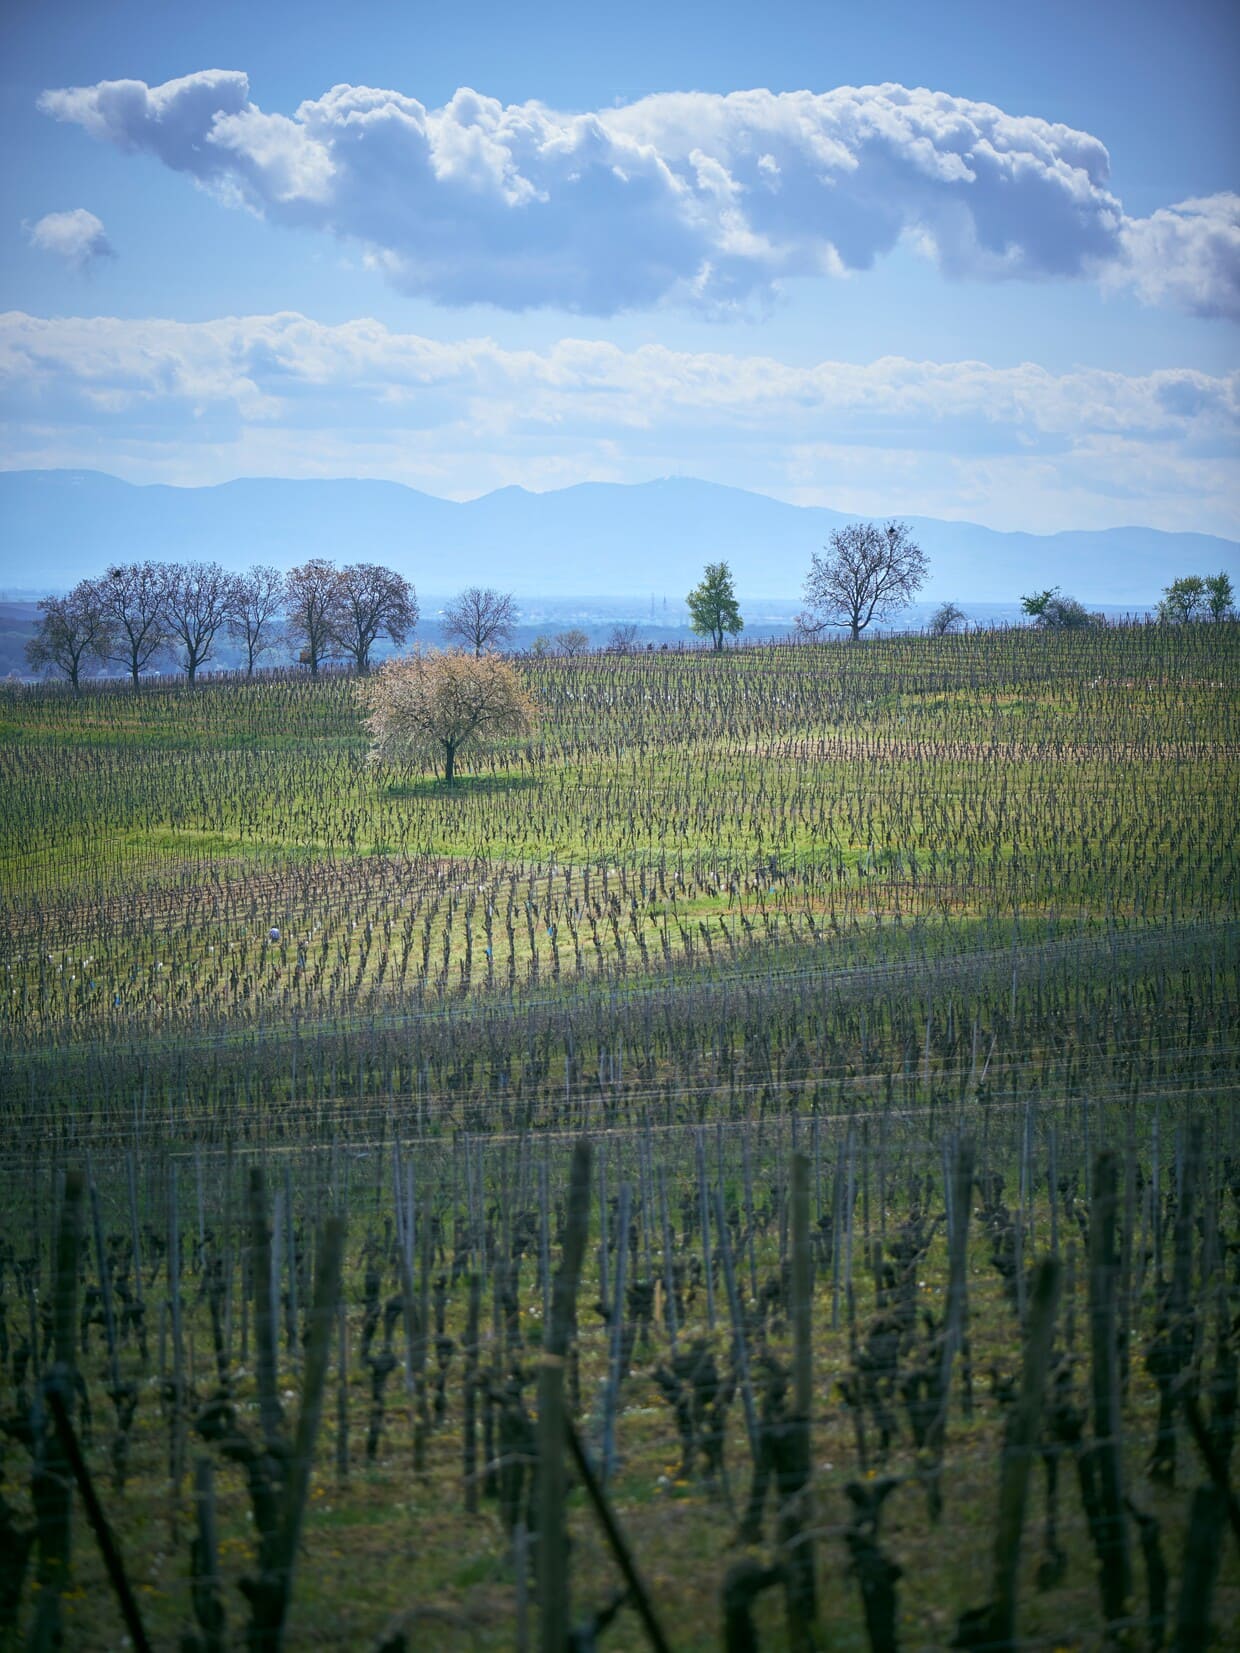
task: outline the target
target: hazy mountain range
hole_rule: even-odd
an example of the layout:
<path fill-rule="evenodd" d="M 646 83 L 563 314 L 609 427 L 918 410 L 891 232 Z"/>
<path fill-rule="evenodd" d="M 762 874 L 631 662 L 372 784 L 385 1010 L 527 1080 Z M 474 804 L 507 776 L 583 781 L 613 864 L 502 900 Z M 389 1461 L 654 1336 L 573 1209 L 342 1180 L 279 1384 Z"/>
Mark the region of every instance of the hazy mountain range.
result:
<path fill-rule="evenodd" d="M 464 503 L 444 500 L 386 480 L 243 479 L 212 487 L 139 486 L 93 471 L 45 470 L 0 472 L 1 584 L 34 592 L 63 589 L 118 559 L 214 559 L 237 569 L 262 560 L 283 567 L 312 556 L 385 562 L 428 591 L 449 591 L 468 583 L 496 585 L 525 597 L 579 594 L 682 598 L 708 560 L 729 560 L 740 597 L 798 597 L 812 555 L 849 516 L 832 510 L 791 505 L 754 493 L 682 477 L 631 485 L 589 483 L 542 494 L 512 486 Z M 1182 574 L 1240 570 L 1240 543 L 1215 536 L 1136 527 L 1039 535 L 999 532 L 976 524 L 910 517 L 914 534 L 930 558 L 931 576 L 924 598 L 1008 604 L 1030 589 L 1057 585 L 1088 604 L 1150 606 L 1168 582 Z"/>

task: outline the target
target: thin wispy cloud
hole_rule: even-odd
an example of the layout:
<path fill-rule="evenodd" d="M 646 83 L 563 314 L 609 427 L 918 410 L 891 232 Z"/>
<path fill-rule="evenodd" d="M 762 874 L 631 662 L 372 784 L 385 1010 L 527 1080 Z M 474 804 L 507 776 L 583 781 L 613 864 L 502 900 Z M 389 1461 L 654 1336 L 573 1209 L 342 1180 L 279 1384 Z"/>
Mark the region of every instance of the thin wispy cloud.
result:
<path fill-rule="evenodd" d="M 208 70 L 152 87 L 134 79 L 46 91 L 41 109 L 128 153 L 143 152 L 277 223 L 311 227 L 357 243 L 398 288 L 450 306 L 484 302 L 515 311 L 545 305 L 598 316 L 670 303 L 714 309 L 765 301 L 785 278 L 862 273 L 900 243 L 915 247 L 952 279 L 1087 279 L 1134 288 L 1141 299 L 1205 315 L 1240 316 L 1240 276 L 1235 197 L 1219 196 L 1172 205 L 1148 219 L 1129 219 L 1109 185 L 1109 156 L 1101 140 L 1083 131 L 940 92 L 889 84 L 824 92 L 669 93 L 586 113 L 563 113 L 534 102 L 506 106 L 466 88 L 437 110 L 397 91 L 342 85 L 284 115 L 261 110 L 240 71 Z"/>
<path fill-rule="evenodd" d="M 80 207 L 72 210 L 48 213 L 28 228 L 28 239 L 37 250 L 56 255 L 78 271 L 86 271 L 101 261 L 114 257 L 115 253 L 101 220 L 89 210 Z"/>
<path fill-rule="evenodd" d="M 566 339 L 543 351 L 508 349 L 487 337 L 449 343 L 389 329 L 372 319 L 330 326 L 293 313 L 203 321 L 36 317 L 12 312 L 0 317 L 0 391 L 12 425 L 9 462 L 93 465 L 146 479 L 204 483 L 240 473 L 384 475 L 457 494 L 515 481 L 543 487 L 590 479 L 639 480 L 673 470 L 730 480 L 807 502 L 882 511 L 902 488 L 902 509 L 941 509 L 949 487 L 987 521 L 1006 521 L 1014 512 L 1047 525 L 1115 520 L 1117 497 L 1132 501 L 1132 513 L 1182 527 L 1189 506 L 1196 524 L 1234 530 L 1236 499 L 1229 479 L 1240 417 L 1240 376 L 1174 369 L 1138 375 L 1084 368 L 1057 374 L 1030 363 L 1001 368 L 977 361 L 938 362 L 886 357 L 864 365 L 829 361 L 801 367 L 768 356 L 679 351 L 653 344 L 627 350 L 602 340 Z M 16 433 L 47 425 L 61 432 L 56 450 L 24 448 Z M 1059 493 L 1071 479 L 1071 513 Z"/>

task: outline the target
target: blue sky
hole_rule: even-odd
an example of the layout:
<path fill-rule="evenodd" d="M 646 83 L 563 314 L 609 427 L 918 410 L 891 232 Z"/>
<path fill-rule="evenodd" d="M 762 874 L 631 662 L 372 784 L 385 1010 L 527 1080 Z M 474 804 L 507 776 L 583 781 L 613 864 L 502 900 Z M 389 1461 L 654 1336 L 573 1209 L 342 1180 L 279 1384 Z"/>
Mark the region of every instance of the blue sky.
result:
<path fill-rule="evenodd" d="M 90 466 L 138 481 L 212 482 L 243 474 L 384 476 L 456 498 L 515 482 L 533 488 L 684 473 L 855 512 L 929 514 L 1039 530 L 1139 523 L 1240 536 L 1235 437 L 1240 397 L 1240 132 L 1233 86 L 1240 36 L 1236 7 L 1220 4 L 731 6 L 583 6 L 165 5 L 48 2 L 7 6 L 0 43 L 0 120 L 9 157 L 0 204 L 0 415 L 7 466 Z"/>

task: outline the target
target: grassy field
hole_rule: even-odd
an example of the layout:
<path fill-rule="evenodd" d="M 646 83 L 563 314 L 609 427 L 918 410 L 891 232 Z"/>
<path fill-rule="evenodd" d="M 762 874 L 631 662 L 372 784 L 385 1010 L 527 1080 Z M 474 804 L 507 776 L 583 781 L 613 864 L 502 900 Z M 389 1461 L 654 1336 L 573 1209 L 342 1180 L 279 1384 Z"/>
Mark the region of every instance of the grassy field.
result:
<path fill-rule="evenodd" d="M 89 1454 L 159 1646 L 190 1628 L 194 1459 L 214 1464 L 219 1588 L 240 1646 L 256 1513 L 238 1465 L 203 1434 L 214 1395 L 258 1432 L 256 1229 L 245 1213 L 247 1176 L 265 1173 L 284 1402 L 296 1411 L 323 1218 L 347 1218 L 341 1318 L 288 1629 L 290 1646 L 369 1647 L 391 1614 L 413 1610 L 408 1646 L 511 1648 L 524 1600 L 498 1470 L 469 1477 L 462 1454 L 477 1411 L 479 1463 L 524 1462 L 521 1427 L 533 1428 L 539 1351 L 564 1228 L 569 1144 L 584 1133 L 594 1145 L 592 1223 L 573 1355 L 579 1428 L 598 1451 L 610 1404 L 620 1455 L 609 1489 L 675 1648 L 717 1647 L 725 1576 L 738 1557 L 789 1564 L 774 1507 L 735 1543 L 750 1482 L 742 1348 L 758 1411 L 777 1428 L 792 1354 L 789 1163 L 806 1155 L 813 1229 L 814 1499 L 808 1507 L 831 1646 L 868 1645 L 858 1575 L 872 1538 L 899 1567 L 899 1644 L 946 1648 L 962 1613 L 989 1600 L 992 1537 L 1037 1255 L 1057 1258 L 1061 1299 L 1041 1444 L 1061 1468 L 1059 1533 L 1044 1533 L 1041 1472 L 1027 1515 L 1019 1615 L 1022 1646 L 1101 1647 L 1107 1630 L 1078 1466 L 1104 1447 L 1089 1402 L 1097 1153 L 1119 1166 L 1115 1343 L 1124 1374 L 1120 1458 L 1134 1504 L 1158 1521 L 1174 1615 L 1203 1593 L 1183 1558 L 1202 1468 L 1186 1430 L 1185 1396 L 1196 1396 L 1226 1462 L 1240 1297 L 1228 1259 L 1240 1237 L 1238 1132 L 1240 627 L 1228 624 L 957 637 L 524 663 L 542 718 L 531 740 L 476 754 L 455 786 L 371 766 L 351 682 L 343 678 L 90 690 L 0 689 L 0 1133 L 0 1255 L 6 1531 L 34 1531 L 31 1476 L 54 1450 L 45 1420 L 19 1428 L 56 1351 L 57 1245 L 69 1172 L 87 1169 L 99 1210 L 84 1217 L 76 1361 L 95 1411 Z M 15 1609 L 24 1636 L 51 1591 L 73 1647 L 117 1647 L 120 1625 L 87 1531 L 78 1529 L 71 1582 L 38 1560 Z M 966 1142 L 976 1155 L 967 1238 L 968 1314 L 942 1456 L 918 1434 L 950 1327 L 952 1171 Z M 667 1375 L 700 1337 L 725 1389 L 727 1486 L 682 1457 Z M 607 1602 L 616 1574 L 579 1486 L 570 1495 L 574 1595 L 582 1614 Z M 894 1314 L 888 1450 L 865 1388 Z M 1133 1526 L 1130 1602 L 1111 1635 L 1150 1633 L 1140 1534 Z M 1215 1625 L 1240 1615 L 1240 1570 L 1226 1538 L 1216 1559 Z M 898 1479 L 876 1538 L 844 1488 Z M 1179 1435 L 1178 1477 L 1149 1473 L 1161 1402 Z M 764 1648 L 786 1645 L 784 1600 L 774 1587 L 755 1606 Z M 628 1607 L 600 1645 L 644 1645 Z M 720 1243 L 732 1250 L 741 1284 L 734 1314 L 720 1269 Z M 120 1438 L 129 1456 L 123 1487 L 107 1481 Z M 628 1291 L 610 1304 L 623 1251 Z"/>

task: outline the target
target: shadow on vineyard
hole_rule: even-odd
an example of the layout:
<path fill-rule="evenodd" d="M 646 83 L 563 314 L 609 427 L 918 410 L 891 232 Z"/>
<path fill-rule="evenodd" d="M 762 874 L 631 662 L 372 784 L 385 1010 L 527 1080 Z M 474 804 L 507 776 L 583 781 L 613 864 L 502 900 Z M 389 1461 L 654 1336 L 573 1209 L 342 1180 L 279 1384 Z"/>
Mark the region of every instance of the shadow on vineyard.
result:
<path fill-rule="evenodd" d="M 283 676 L 122 690 L 0 689 L 4 999 L 0 1086 L 0 1638 L 37 1648 L 162 1647 L 848 1649 L 1226 1647 L 1240 1618 L 1240 1506 L 1232 1477 L 1240 1392 L 1240 1135 L 1236 1123 L 1240 932 L 1236 922 L 1240 627 L 1222 625 L 1004 632 L 521 663 L 541 710 L 538 734 L 479 755 L 455 786 L 374 768 L 348 679 Z"/>
<path fill-rule="evenodd" d="M 485 796 L 500 796 L 535 789 L 538 783 L 534 775 L 489 774 L 478 776 L 461 776 L 452 782 L 452 793 L 458 798 L 478 795 Z M 400 782 L 391 782 L 384 789 L 384 796 L 393 799 L 434 799 L 443 795 L 447 789 L 440 777 L 430 778 L 421 777 Z"/>

